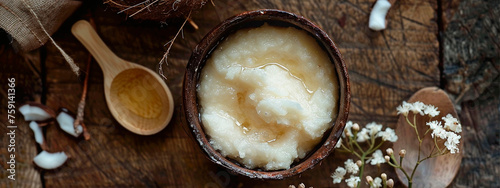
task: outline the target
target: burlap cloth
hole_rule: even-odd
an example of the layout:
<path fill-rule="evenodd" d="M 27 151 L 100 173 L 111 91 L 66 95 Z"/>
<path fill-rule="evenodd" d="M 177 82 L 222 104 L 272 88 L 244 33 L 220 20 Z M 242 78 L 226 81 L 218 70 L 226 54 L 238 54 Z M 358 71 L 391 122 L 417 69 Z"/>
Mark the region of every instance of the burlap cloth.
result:
<path fill-rule="evenodd" d="M 0 0 L 0 27 L 12 36 L 14 40 L 12 45 L 23 51 L 30 51 L 38 48 L 45 44 L 49 39 L 47 34 L 43 30 L 38 21 L 39 20 L 49 35 L 52 35 L 60 26 L 82 3 L 81 1 L 67 0 Z M 28 5 L 36 13 L 37 17 L 29 10 Z"/>

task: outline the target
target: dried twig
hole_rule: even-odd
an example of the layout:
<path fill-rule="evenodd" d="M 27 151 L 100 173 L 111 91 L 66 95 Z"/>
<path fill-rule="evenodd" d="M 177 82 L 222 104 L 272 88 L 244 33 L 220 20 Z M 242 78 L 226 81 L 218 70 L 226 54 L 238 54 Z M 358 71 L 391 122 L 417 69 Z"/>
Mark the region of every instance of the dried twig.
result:
<path fill-rule="evenodd" d="M 107 0 L 103 3 L 110 3 L 114 4 L 118 6 L 125 7 L 131 7 L 129 6 L 118 3 L 114 2 L 116 1 L 111 0 Z"/>
<path fill-rule="evenodd" d="M 200 29 L 199 28 L 197 24 L 190 18 L 188 18 L 190 17 L 186 18 L 192 27 L 196 30 Z"/>
<path fill-rule="evenodd" d="M 75 131 L 78 135 L 78 125 L 81 125 L 83 129 L 83 135 L 86 141 L 90 139 L 90 134 L 89 134 L 85 125 L 83 121 L 84 119 L 84 112 L 86 100 L 86 96 L 88 87 L 88 83 L 90 70 L 91 60 L 92 62 L 92 57 L 89 53 L 86 68 L 85 77 L 83 87 L 83 89 L 80 102 L 79 101 L 76 118 L 73 125 Z M 95 28 L 95 24 L 92 18 L 89 19 L 91 25 Z"/>
<path fill-rule="evenodd" d="M 83 89 L 80 102 L 79 101 L 76 118 L 73 125 L 74 127 L 75 133 L 79 134 L 77 126 L 81 125 L 83 129 L 83 133 L 85 140 L 89 140 L 90 139 L 90 135 L 88 132 L 86 127 L 83 122 L 84 112 L 86 100 L 86 96 L 87 92 L 89 75 L 91 61 L 92 59 L 91 55 L 89 54 L 85 73 L 86 75 L 84 80 Z"/>
<path fill-rule="evenodd" d="M 131 15 L 128 17 L 132 17 L 141 12 L 145 9 L 159 1 L 160 0 L 155 0 L 155 1 L 147 5 Z"/>
<path fill-rule="evenodd" d="M 128 10 L 136 7 L 143 4 L 148 2 L 150 0 L 146 0 L 146 1 L 141 2 L 134 5 L 128 7 L 116 13 L 119 14 Z"/>
<path fill-rule="evenodd" d="M 174 43 L 174 42 L 178 36 L 182 31 L 186 23 L 190 19 L 191 13 L 191 11 L 190 11 L 187 17 L 172 40 L 171 40 L 165 44 L 165 46 L 168 45 L 168 47 L 162 58 L 159 63 L 159 73 L 160 75 L 163 79 L 167 80 L 167 78 L 164 74 L 163 69 L 163 63 L 167 63 L 168 66 L 167 58 L 168 60 L 168 55 Z"/>

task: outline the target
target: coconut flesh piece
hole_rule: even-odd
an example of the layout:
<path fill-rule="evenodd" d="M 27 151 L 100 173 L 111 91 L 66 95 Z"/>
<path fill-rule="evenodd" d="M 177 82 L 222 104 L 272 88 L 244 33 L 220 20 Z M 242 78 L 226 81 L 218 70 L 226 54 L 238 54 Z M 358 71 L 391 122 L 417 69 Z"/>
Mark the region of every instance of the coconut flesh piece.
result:
<path fill-rule="evenodd" d="M 83 127 L 80 125 L 77 126 L 77 132 L 75 132 L 74 125 L 74 121 L 75 121 L 74 117 L 70 115 L 66 112 L 65 111 L 61 111 L 56 118 L 57 121 L 61 129 L 67 133 L 73 135 L 74 137 L 78 137 L 83 131 Z"/>
<path fill-rule="evenodd" d="M 35 121 L 31 121 L 33 122 L 30 122 L 29 126 L 32 130 L 34 132 L 35 140 L 38 144 L 42 145 L 44 141 L 43 134 L 41 129 L 39 125 Z"/>
<path fill-rule="evenodd" d="M 40 104 L 39 105 L 31 104 L 24 104 L 26 105 L 22 105 L 19 109 L 19 111 L 24 117 L 25 121 L 44 121 L 49 119 L 53 117 L 53 112 L 48 112 L 49 108 L 44 106 Z"/>
<path fill-rule="evenodd" d="M 64 164 L 68 158 L 68 157 L 64 152 L 60 152 L 50 153 L 46 151 L 43 151 L 37 155 L 33 160 L 35 164 L 41 168 L 46 169 L 48 170 L 57 168 Z"/>
<path fill-rule="evenodd" d="M 377 0 L 371 11 L 369 19 L 369 28 L 373 30 L 378 31 L 382 30 L 386 28 L 386 15 L 388 11 L 391 6 L 391 3 L 387 0 Z"/>

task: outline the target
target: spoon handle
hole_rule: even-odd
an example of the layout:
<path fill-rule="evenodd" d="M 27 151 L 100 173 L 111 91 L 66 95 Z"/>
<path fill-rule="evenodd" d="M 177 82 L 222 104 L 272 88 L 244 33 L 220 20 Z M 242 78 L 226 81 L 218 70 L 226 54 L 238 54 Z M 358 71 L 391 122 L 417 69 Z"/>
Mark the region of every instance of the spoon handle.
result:
<path fill-rule="evenodd" d="M 84 20 L 80 20 L 75 23 L 72 27 L 71 32 L 85 47 L 93 56 L 96 60 L 100 66 L 105 76 L 112 78 L 122 70 L 125 69 L 128 63 L 127 63 L 112 52 L 101 39 L 96 32 L 89 22 Z"/>

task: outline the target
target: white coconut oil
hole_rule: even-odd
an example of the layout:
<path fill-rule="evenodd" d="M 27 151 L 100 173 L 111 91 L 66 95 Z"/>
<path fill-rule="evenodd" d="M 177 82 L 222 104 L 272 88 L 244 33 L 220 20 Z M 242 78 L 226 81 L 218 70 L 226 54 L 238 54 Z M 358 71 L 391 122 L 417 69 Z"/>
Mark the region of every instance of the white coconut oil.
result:
<path fill-rule="evenodd" d="M 337 112 L 338 90 L 338 83 L 334 67 L 328 56 L 315 40 L 304 31 L 295 28 L 271 26 L 266 24 L 257 28 L 240 30 L 228 37 L 215 49 L 202 71 L 199 86 L 197 90 L 201 109 L 201 117 L 204 128 L 210 139 L 210 144 L 223 155 L 235 159 L 248 168 L 260 168 L 268 170 L 288 169 L 293 162 L 302 158 L 318 144 L 326 130 L 331 127 Z"/>

